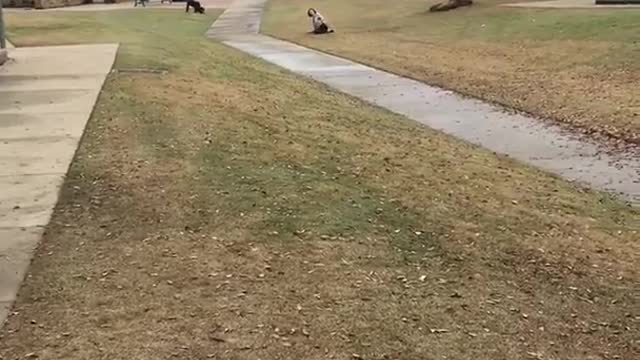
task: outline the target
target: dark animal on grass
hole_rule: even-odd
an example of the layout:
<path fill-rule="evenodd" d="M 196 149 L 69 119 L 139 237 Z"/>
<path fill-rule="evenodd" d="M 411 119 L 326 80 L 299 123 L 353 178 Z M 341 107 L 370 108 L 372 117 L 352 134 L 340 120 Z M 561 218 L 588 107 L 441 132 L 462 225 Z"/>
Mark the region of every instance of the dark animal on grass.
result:
<path fill-rule="evenodd" d="M 324 18 L 318 11 L 313 8 L 308 8 L 307 15 L 311 18 L 313 30 L 312 33 L 315 34 L 321 34 L 332 33 L 335 31 L 329 27 Z"/>
<path fill-rule="evenodd" d="M 459 7 L 469 6 L 473 4 L 473 0 L 448 0 L 448 1 L 441 3 L 436 4 L 430 7 L 429 11 L 434 12 L 447 11 L 455 9 Z"/>
<path fill-rule="evenodd" d="M 203 7 L 202 6 L 199 1 L 193 0 L 187 0 L 186 5 L 186 12 L 189 12 L 189 8 L 192 7 L 193 7 L 195 13 L 204 14 L 205 12 L 205 8 Z"/>

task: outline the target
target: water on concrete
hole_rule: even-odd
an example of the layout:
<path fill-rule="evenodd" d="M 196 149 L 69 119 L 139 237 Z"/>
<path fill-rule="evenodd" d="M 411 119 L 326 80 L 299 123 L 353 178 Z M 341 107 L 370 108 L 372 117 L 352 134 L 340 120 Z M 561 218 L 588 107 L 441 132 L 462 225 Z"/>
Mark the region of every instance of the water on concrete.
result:
<path fill-rule="evenodd" d="M 473 99 L 463 97 L 455 93 L 369 67 L 355 62 L 259 34 L 260 19 L 266 0 L 237 0 L 211 27 L 207 33 L 209 37 L 274 64 L 324 83 L 340 91 L 408 117 L 438 130 L 559 175 L 569 180 L 614 193 L 636 204 L 640 204 L 640 150 L 636 149 L 614 153 L 604 146 L 586 137 L 573 134 L 558 126 L 545 123 L 532 117 L 505 111 L 501 108 Z"/>
<path fill-rule="evenodd" d="M 0 68 L 0 325 L 6 317 L 30 261 L 32 253 L 49 221 L 65 176 L 105 79 L 113 64 L 118 46 L 113 44 L 97 45 L 22 48 L 11 49 L 11 60 Z"/>

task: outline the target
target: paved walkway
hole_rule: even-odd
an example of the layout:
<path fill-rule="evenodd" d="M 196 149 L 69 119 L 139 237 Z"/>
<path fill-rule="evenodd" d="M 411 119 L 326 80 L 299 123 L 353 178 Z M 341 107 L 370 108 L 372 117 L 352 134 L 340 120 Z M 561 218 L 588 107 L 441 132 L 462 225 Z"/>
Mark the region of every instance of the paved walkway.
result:
<path fill-rule="evenodd" d="M 504 4 L 500 6 L 512 7 L 533 8 L 546 8 L 591 9 L 624 9 L 633 8 L 640 9 L 640 5 L 636 4 L 601 5 L 596 5 L 594 0 L 548 0 L 544 1 L 538 1 Z"/>
<path fill-rule="evenodd" d="M 408 117 L 436 129 L 567 178 L 601 189 L 616 193 L 635 203 L 640 204 L 640 150 L 614 155 L 608 154 L 604 148 L 586 138 L 570 134 L 559 127 L 546 124 L 529 116 L 507 113 L 500 108 L 472 99 L 464 98 L 454 93 L 320 52 L 267 36 L 258 34 L 261 16 L 266 0 L 237 0 L 209 29 L 207 36 L 240 50 L 297 73 L 327 84 L 338 90 Z M 339 32 L 328 36 L 341 36 Z"/>
<path fill-rule="evenodd" d="M 113 64 L 118 46 L 114 44 L 23 48 L 11 49 L 9 62 L 0 67 L 0 324 L 4 321 L 28 266 L 33 252 L 49 220 L 58 197 L 58 193 L 105 79 Z"/>

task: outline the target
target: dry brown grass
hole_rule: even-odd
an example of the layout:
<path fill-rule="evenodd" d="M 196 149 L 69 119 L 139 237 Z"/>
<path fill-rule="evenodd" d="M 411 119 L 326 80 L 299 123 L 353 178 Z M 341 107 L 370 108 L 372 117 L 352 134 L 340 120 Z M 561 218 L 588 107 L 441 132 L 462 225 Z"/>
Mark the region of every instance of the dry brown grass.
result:
<path fill-rule="evenodd" d="M 503 1 L 490 0 L 480 1 L 472 7 L 446 13 L 430 14 L 426 12 L 427 4 L 419 0 L 411 0 L 392 3 L 382 0 L 358 0 L 354 1 L 326 0 L 313 4 L 324 13 L 338 30 L 335 34 L 325 37 L 308 36 L 305 32 L 309 26 L 304 14 L 309 4 L 290 0 L 273 0 L 263 24 L 263 32 L 346 57 L 436 85 L 572 125 L 586 131 L 599 133 L 640 143 L 640 101 L 636 95 L 640 76 L 638 44 L 635 40 L 640 34 L 633 24 L 640 20 L 640 14 L 634 11 L 604 10 L 519 9 L 498 7 Z"/>
<path fill-rule="evenodd" d="M 175 54 L 182 59 L 169 75 L 112 75 L 108 80 L 65 185 L 60 202 L 22 288 L 13 314 L 3 329 L 0 353 L 4 359 L 21 359 L 32 352 L 41 359 L 472 359 L 636 359 L 640 353 L 638 308 L 639 213 L 600 194 L 579 190 L 563 181 L 450 138 L 205 40 L 185 40 Z M 128 61 L 147 61 L 145 56 L 127 54 Z M 326 105 L 320 109 L 308 106 L 317 100 Z"/>

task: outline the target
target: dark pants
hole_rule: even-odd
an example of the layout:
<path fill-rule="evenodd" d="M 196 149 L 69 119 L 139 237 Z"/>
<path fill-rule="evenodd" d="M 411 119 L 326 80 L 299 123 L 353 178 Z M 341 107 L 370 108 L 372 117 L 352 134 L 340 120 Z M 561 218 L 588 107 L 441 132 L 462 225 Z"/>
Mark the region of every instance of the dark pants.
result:
<path fill-rule="evenodd" d="M 317 28 L 312 32 L 315 34 L 324 34 L 329 32 L 329 29 L 327 25 L 323 23 Z"/>
<path fill-rule="evenodd" d="M 186 12 L 188 12 L 190 7 L 192 7 L 194 8 L 194 12 L 202 14 L 204 13 L 204 9 L 198 1 L 190 0 L 188 0 L 186 4 Z"/>

